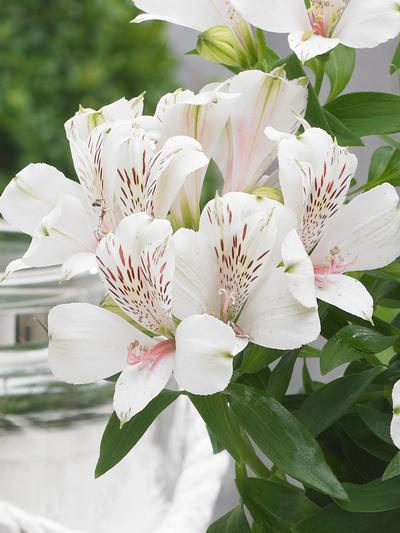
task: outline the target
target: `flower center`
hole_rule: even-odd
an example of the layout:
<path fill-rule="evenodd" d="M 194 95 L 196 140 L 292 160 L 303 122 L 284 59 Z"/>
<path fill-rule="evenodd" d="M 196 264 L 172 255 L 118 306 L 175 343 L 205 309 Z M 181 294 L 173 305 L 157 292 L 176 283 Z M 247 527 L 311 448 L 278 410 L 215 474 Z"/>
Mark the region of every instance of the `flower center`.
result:
<path fill-rule="evenodd" d="M 349 1 L 350 0 L 311 0 L 311 5 L 308 11 L 309 18 L 311 23 L 313 34 L 324 37 L 331 37 Z"/>
<path fill-rule="evenodd" d="M 344 260 L 340 255 L 340 250 L 337 246 L 330 251 L 330 255 L 327 256 L 327 263 L 324 264 L 314 265 L 315 282 L 318 287 L 324 287 L 327 283 L 327 279 L 329 275 L 338 275 L 343 274 L 348 271 L 353 267 L 356 262 L 357 258 L 352 261 L 346 264 Z"/>
<path fill-rule="evenodd" d="M 137 340 L 131 343 L 128 348 L 128 364 L 134 366 L 134 365 L 143 364 L 153 370 L 163 358 L 175 350 L 175 339 L 167 339 L 156 344 L 150 350 L 140 344 Z"/>
<path fill-rule="evenodd" d="M 98 211 L 98 217 L 99 221 L 97 230 L 95 232 L 95 238 L 99 241 L 109 233 L 110 229 L 107 224 L 105 220 L 108 212 L 109 211 L 107 207 L 104 199 L 99 199 L 92 202 L 92 207 Z"/>
<path fill-rule="evenodd" d="M 223 321 L 228 323 L 232 317 L 231 318 L 232 311 L 231 307 L 236 305 L 236 301 L 235 297 L 233 293 L 229 293 L 225 288 L 221 288 L 218 292 L 219 295 L 223 297 L 221 315 Z"/>

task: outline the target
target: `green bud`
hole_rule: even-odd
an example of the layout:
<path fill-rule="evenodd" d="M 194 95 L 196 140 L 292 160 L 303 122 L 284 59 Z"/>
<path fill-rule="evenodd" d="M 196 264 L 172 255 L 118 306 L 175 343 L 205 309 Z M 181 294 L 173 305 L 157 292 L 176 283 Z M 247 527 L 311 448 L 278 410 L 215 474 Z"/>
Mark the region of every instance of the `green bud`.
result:
<path fill-rule="evenodd" d="M 202 57 L 212 62 L 238 68 L 248 66 L 247 54 L 245 49 L 231 29 L 225 26 L 217 26 L 207 30 L 199 35 L 197 45 L 197 51 Z"/>

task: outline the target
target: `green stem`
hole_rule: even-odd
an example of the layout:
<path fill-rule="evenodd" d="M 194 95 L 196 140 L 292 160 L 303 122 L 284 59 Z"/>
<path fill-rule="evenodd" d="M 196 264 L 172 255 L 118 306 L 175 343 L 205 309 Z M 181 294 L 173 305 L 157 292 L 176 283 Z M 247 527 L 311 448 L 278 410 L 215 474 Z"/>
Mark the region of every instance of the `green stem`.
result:
<path fill-rule="evenodd" d="M 318 96 L 320 95 L 325 73 L 325 62 L 321 59 L 319 59 L 318 64 L 318 69 L 316 73 L 315 81 L 315 85 L 314 88 L 317 95 Z"/>

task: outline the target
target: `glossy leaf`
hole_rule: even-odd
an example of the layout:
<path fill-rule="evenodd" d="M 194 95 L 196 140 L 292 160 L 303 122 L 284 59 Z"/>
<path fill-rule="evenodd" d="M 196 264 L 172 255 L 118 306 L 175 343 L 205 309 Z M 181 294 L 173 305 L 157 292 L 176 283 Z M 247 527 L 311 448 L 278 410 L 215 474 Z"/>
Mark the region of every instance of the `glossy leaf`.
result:
<path fill-rule="evenodd" d="M 346 511 L 360 513 L 376 513 L 394 510 L 400 508 L 400 478 L 399 476 L 383 481 L 378 480 L 367 484 L 361 485 L 346 483 L 343 484 L 351 500 L 346 502 L 337 501 L 337 504 Z"/>
<path fill-rule="evenodd" d="M 159 415 L 163 411 L 177 399 L 181 393 L 176 391 L 168 390 L 164 390 L 155 398 L 140 412 L 121 428 L 121 424 L 115 413 L 111 416 L 103 435 L 100 447 L 100 456 L 96 468 L 95 474 L 96 478 L 100 477 L 121 461 L 133 448 L 146 432 L 154 421 Z"/>
<path fill-rule="evenodd" d="M 330 128 L 332 135 L 336 138 L 339 145 L 344 146 L 364 146 L 364 143 L 361 138 L 353 133 L 349 128 L 345 126 L 343 122 L 327 110 L 323 108 L 322 110 L 325 118 Z"/>
<path fill-rule="evenodd" d="M 313 392 L 304 403 L 302 407 L 297 413 L 298 417 L 314 436 L 317 436 L 333 424 L 352 408 L 359 398 L 361 394 L 365 392 L 373 381 L 384 369 L 383 367 L 376 367 L 364 372 L 348 375 L 338 379 Z"/>
<path fill-rule="evenodd" d="M 240 374 L 249 374 L 256 373 L 263 369 L 271 363 L 275 361 L 285 353 L 284 351 L 269 349 L 250 343 L 244 351 L 241 357 L 240 369 L 239 370 Z"/>
<path fill-rule="evenodd" d="M 309 500 L 305 495 L 303 491 L 295 487 L 284 482 L 269 480 L 264 480 L 249 478 L 241 481 L 238 485 L 241 496 L 245 504 L 248 508 L 257 522 L 267 527 L 275 528 L 278 530 L 286 531 L 293 525 L 318 510 L 318 507 Z"/>
<path fill-rule="evenodd" d="M 351 325 L 342 328 L 330 338 L 322 350 L 320 357 L 322 374 L 326 374 L 341 364 L 363 358 L 368 354 L 381 352 L 394 344 L 398 340 L 396 336 L 386 336 L 372 329 L 363 326 Z"/>
<path fill-rule="evenodd" d="M 398 533 L 399 529 L 400 511 L 394 511 L 383 513 L 350 513 L 343 510 L 333 504 L 331 504 L 315 514 L 307 518 L 292 528 L 293 533 L 376 533 L 381 530 L 387 533 Z"/>
<path fill-rule="evenodd" d="M 400 451 L 396 453 L 396 454 L 390 462 L 385 471 L 382 478 L 383 480 L 387 480 L 392 478 L 396 476 L 400 476 Z"/>
<path fill-rule="evenodd" d="M 318 443 L 307 429 L 301 424 L 299 420 L 274 399 L 269 397 L 264 397 L 255 390 L 239 385 L 232 385 L 229 390 L 233 397 L 232 408 L 240 422 L 263 453 L 280 469 L 306 485 L 329 495 L 343 499 L 348 497 L 329 467 Z"/>
<path fill-rule="evenodd" d="M 342 95 L 326 105 L 326 109 L 336 117 L 343 122 L 344 125 L 357 136 L 362 137 L 370 135 L 382 135 L 400 132 L 400 96 L 387 93 L 369 92 L 361 92 Z"/>
<path fill-rule="evenodd" d="M 392 416 L 390 413 L 384 413 L 367 404 L 362 404 L 357 406 L 357 411 L 365 425 L 379 438 L 383 441 L 391 445 L 393 444 L 390 435 L 390 427 Z"/>
<path fill-rule="evenodd" d="M 241 507 L 239 506 L 230 512 L 225 515 L 215 522 L 207 529 L 207 533 L 250 533 L 251 531 L 246 517 Z"/>
<path fill-rule="evenodd" d="M 347 86 L 351 79 L 353 74 L 356 62 L 356 54 L 354 49 L 341 45 L 340 45 L 330 52 L 329 57 L 325 64 L 325 71 L 329 79 L 331 88 L 330 89 L 330 93 L 328 97 L 328 101 L 331 101 L 342 93 Z"/>
<path fill-rule="evenodd" d="M 278 364 L 272 372 L 268 380 L 267 393 L 270 396 L 281 402 L 285 396 L 290 383 L 296 361 L 298 356 L 299 350 L 294 350 L 286 353 L 281 359 Z"/>

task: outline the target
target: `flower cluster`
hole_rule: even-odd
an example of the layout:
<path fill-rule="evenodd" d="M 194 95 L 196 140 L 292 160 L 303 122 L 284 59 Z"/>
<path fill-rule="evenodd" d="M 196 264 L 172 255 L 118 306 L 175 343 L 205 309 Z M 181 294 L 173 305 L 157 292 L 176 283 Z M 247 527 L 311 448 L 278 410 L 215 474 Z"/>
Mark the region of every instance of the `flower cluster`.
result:
<path fill-rule="evenodd" d="M 98 271 L 108 295 L 102 307 L 84 304 L 57 306 L 49 315 L 50 365 L 56 376 L 70 383 L 88 383 L 119 374 L 113 405 L 122 423 L 127 422 L 161 392 L 173 374 L 180 388 L 197 395 L 210 395 L 226 389 L 232 379 L 234 359 L 250 342 L 273 349 L 295 349 L 318 338 L 320 331 L 317 298 L 366 320 L 372 320 L 373 300 L 364 286 L 350 273 L 383 267 L 400 256 L 400 200 L 393 186 L 384 184 L 345 202 L 357 165 L 356 158 L 321 129 L 310 128 L 303 118 L 308 98 L 305 79 L 288 81 L 282 68 L 270 73 L 247 70 L 223 83 L 206 87 L 198 94 L 181 90 L 162 98 L 153 116 L 143 116 L 143 95 L 130 101 L 123 99 L 99 110 L 81 109 L 65 126 L 79 183 L 68 179 L 56 169 L 44 164 L 31 165 L 21 171 L 7 187 L 0 200 L 0 212 L 12 224 L 33 237 L 25 256 L 9 265 L 8 275 L 17 269 L 62 264 L 63 280 L 87 271 Z M 222 190 L 201 209 L 202 189 L 211 159 L 217 164 L 223 178 Z M 278 169 L 266 175 L 278 161 Z"/>

